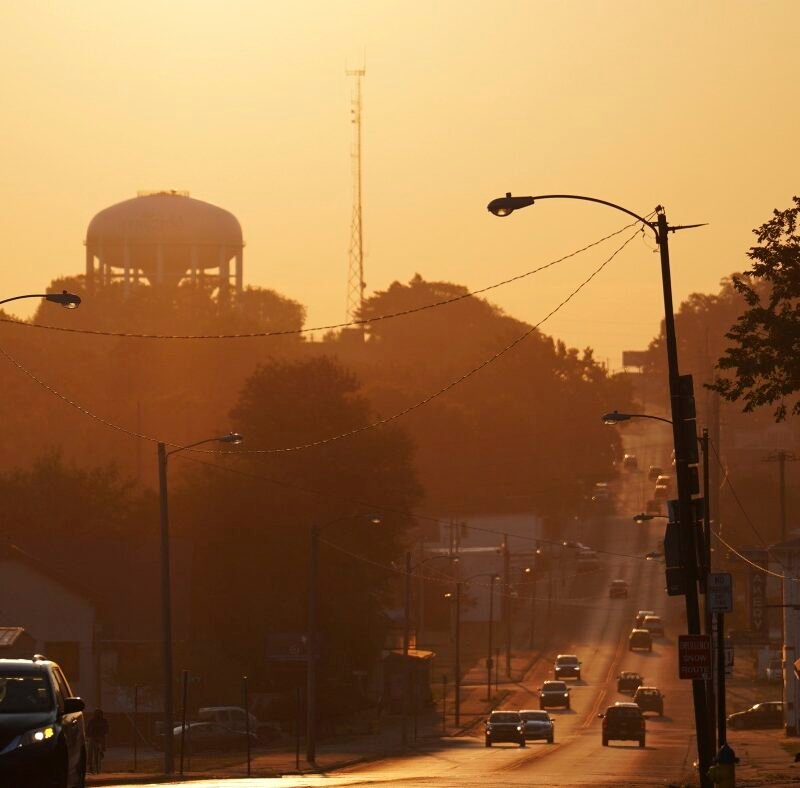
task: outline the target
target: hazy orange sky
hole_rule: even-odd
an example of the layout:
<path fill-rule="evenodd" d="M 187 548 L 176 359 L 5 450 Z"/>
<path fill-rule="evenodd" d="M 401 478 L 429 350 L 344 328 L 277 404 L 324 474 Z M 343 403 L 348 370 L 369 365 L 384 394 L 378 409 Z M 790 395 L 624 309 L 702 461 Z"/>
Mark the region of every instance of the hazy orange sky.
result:
<path fill-rule="evenodd" d="M 5 1 L 0 19 L 0 53 L 4 151 L 0 192 L 0 234 L 5 240 L 2 297 L 37 290 L 57 275 L 82 273 L 85 228 L 96 211 L 148 189 L 180 189 L 235 212 L 245 230 L 245 282 L 275 289 L 308 305 L 308 325 L 339 321 L 344 315 L 351 203 L 349 83 L 343 72 L 366 58 L 364 132 L 366 280 L 370 291 L 419 274 L 479 287 L 537 265 L 625 224 L 624 217 L 599 207 L 552 201 L 499 221 L 484 210 L 488 200 L 503 193 L 571 192 L 603 197 L 645 214 L 662 202 L 672 223 L 707 221 L 711 226 L 671 238 L 676 301 L 693 291 L 715 291 L 721 277 L 744 266 L 752 229 L 799 192 L 797 34 L 800 29 L 800 2 L 704 2 L 400 0 L 280 0 L 81 0 L 77 2 Z M 544 329 L 619 366 L 621 349 L 644 347 L 657 330 L 662 308 L 657 256 L 650 238 L 638 241 Z M 564 297 L 604 256 L 596 251 L 547 273 L 495 292 L 492 299 L 518 318 L 536 322 Z"/>

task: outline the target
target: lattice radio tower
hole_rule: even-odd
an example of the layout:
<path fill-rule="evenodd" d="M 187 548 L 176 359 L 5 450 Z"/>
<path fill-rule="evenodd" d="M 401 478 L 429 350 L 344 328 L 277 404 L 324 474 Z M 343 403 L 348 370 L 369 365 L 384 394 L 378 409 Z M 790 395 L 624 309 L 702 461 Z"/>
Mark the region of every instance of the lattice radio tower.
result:
<path fill-rule="evenodd" d="M 354 78 L 355 83 L 351 101 L 351 122 L 353 126 L 353 139 L 351 152 L 353 180 L 353 195 L 347 288 L 347 308 L 346 319 L 350 321 L 356 319 L 363 304 L 365 285 L 364 274 L 362 207 L 362 80 L 366 73 L 366 68 L 346 71 L 346 76 Z"/>

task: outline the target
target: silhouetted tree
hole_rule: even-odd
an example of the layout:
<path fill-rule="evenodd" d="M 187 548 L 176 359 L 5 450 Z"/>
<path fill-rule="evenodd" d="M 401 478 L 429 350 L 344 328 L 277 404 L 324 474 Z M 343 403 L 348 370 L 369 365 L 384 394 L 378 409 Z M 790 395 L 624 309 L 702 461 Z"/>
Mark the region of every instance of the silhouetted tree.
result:
<path fill-rule="evenodd" d="M 323 527 L 320 551 L 321 626 L 329 693 L 350 691 L 353 667 L 365 667 L 381 645 L 380 609 L 393 585 L 394 575 L 388 565 L 401 554 L 410 511 L 419 499 L 410 442 L 398 428 L 382 427 L 308 449 L 227 458 L 228 472 L 203 466 L 188 475 L 177 507 L 176 528 L 194 541 L 195 576 L 206 579 L 194 585 L 194 605 L 204 633 L 225 633 L 207 648 L 194 651 L 200 672 L 213 671 L 221 649 L 232 663 L 258 676 L 269 632 L 303 634 L 306 624 L 309 533 L 312 525 Z M 245 384 L 231 415 L 231 426 L 247 437 L 243 447 L 288 449 L 359 429 L 376 419 L 354 375 L 329 358 L 317 357 L 302 361 L 271 360 L 259 366 Z M 381 524 L 369 521 L 376 512 Z"/>
<path fill-rule="evenodd" d="M 735 377 L 718 377 L 712 387 L 729 401 L 744 400 L 744 411 L 748 412 L 763 405 L 777 404 L 774 414 L 776 421 L 784 420 L 789 409 L 786 399 L 800 391 L 800 234 L 796 231 L 800 212 L 800 197 L 794 196 L 794 207 L 781 211 L 775 210 L 771 219 L 753 231 L 758 240 L 758 245 L 751 247 L 747 254 L 753 262 L 751 270 L 733 279 L 734 288 L 744 297 L 747 307 L 725 336 L 734 343 L 718 361 L 718 369 L 734 372 Z M 791 406 L 792 415 L 800 415 L 800 397 Z"/>

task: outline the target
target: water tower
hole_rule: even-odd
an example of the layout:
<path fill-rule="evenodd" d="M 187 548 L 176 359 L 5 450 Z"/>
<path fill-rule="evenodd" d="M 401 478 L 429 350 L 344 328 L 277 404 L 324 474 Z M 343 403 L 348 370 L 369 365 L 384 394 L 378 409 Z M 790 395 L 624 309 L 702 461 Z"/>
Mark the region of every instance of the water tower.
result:
<path fill-rule="evenodd" d="M 235 297 L 241 293 L 243 276 L 243 243 L 241 226 L 233 214 L 221 208 L 190 197 L 187 192 L 159 191 L 139 194 L 134 198 L 113 205 L 99 212 L 90 222 L 86 237 L 86 278 L 88 291 L 121 281 L 126 288 L 145 281 L 155 288 L 177 288 L 182 282 L 213 283 L 224 297 L 233 289 Z"/>

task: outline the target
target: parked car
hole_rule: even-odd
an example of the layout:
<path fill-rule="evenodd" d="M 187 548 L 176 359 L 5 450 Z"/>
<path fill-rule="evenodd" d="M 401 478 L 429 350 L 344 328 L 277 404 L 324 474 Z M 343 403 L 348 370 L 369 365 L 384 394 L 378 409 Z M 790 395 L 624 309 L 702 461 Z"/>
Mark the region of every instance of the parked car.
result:
<path fill-rule="evenodd" d="M 181 740 L 183 739 L 184 752 L 191 753 L 213 751 L 242 751 L 247 748 L 248 734 L 217 723 L 209 722 L 187 722 L 184 735 L 180 724 L 173 728 L 173 745 L 177 752 L 181 746 Z M 249 734 L 250 746 L 255 747 L 258 743 L 258 736 L 254 732 Z M 159 749 L 163 749 L 164 741 L 164 734 L 159 734 L 156 738 L 156 745 Z"/>
<path fill-rule="evenodd" d="M 602 728 L 602 745 L 607 747 L 610 740 L 633 740 L 638 742 L 640 748 L 644 748 L 646 735 L 645 720 L 639 706 L 634 703 L 616 703 L 597 716 L 603 719 Z"/>
<path fill-rule="evenodd" d="M 657 485 L 663 485 L 669 488 L 672 482 L 672 475 L 662 474 L 656 478 L 655 483 Z"/>
<path fill-rule="evenodd" d="M 649 631 L 652 637 L 664 637 L 664 628 L 662 620 L 658 615 L 652 614 L 645 616 L 640 627 Z"/>
<path fill-rule="evenodd" d="M 550 716 L 548 712 L 543 710 L 520 710 L 520 716 L 523 722 L 525 740 L 532 740 L 544 739 L 551 744 L 554 742 L 554 721 Z"/>
<path fill-rule="evenodd" d="M 256 732 L 259 726 L 259 720 L 251 713 L 246 713 L 244 708 L 236 706 L 210 706 L 198 708 L 198 719 L 202 722 L 211 722 L 219 724 L 236 731 L 244 732 L 248 729 L 252 732 Z"/>
<path fill-rule="evenodd" d="M 648 472 L 648 480 L 655 482 L 656 479 L 661 475 L 663 470 L 660 466 L 650 465 Z"/>
<path fill-rule="evenodd" d="M 562 707 L 570 710 L 570 698 L 569 689 L 564 681 L 545 681 L 539 689 L 540 710 L 549 707 Z"/>
<path fill-rule="evenodd" d="M 645 650 L 652 653 L 652 637 L 649 631 L 645 629 L 633 629 L 629 636 L 629 651 L 640 650 Z"/>
<path fill-rule="evenodd" d="M 731 714 L 727 718 L 728 726 L 734 729 L 774 728 L 778 729 L 782 728 L 784 723 L 783 710 L 783 703 L 779 701 L 757 703 L 749 709 Z"/>
<path fill-rule="evenodd" d="M 621 693 L 629 692 L 633 694 L 643 682 L 643 677 L 638 672 L 628 671 L 622 671 L 617 678 L 617 691 Z"/>
<path fill-rule="evenodd" d="M 560 654 L 556 656 L 554 667 L 554 679 L 563 679 L 567 677 L 573 677 L 580 681 L 581 675 L 581 663 L 576 655 L 572 654 Z"/>
<path fill-rule="evenodd" d="M 626 580 L 622 579 L 616 579 L 611 581 L 609 588 L 609 598 L 628 598 L 628 584 Z"/>
<path fill-rule="evenodd" d="M 781 658 L 772 658 L 765 670 L 766 679 L 770 682 L 783 682 L 783 670 Z"/>
<path fill-rule="evenodd" d="M 647 711 L 656 712 L 659 716 L 663 716 L 664 710 L 664 696 L 659 689 L 655 687 L 639 686 L 633 696 L 633 702 L 637 704 L 643 713 Z"/>
<path fill-rule="evenodd" d="M 524 725 L 519 712 L 515 711 L 492 711 L 485 724 L 485 746 L 490 747 L 497 742 L 511 742 L 516 743 L 521 747 L 525 747 Z"/>
<path fill-rule="evenodd" d="M 0 786 L 15 786 L 30 785 L 39 788 L 82 788 L 85 782 L 86 766 L 86 748 L 83 717 L 84 703 L 80 698 L 74 696 L 63 672 L 57 664 L 36 654 L 33 659 L 4 659 L 0 661 Z"/>
<path fill-rule="evenodd" d="M 634 470 L 638 469 L 638 461 L 636 455 L 632 454 L 625 454 L 623 458 L 623 466 L 625 469 Z"/>

